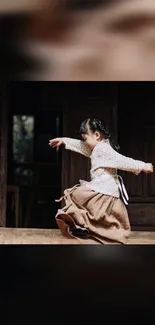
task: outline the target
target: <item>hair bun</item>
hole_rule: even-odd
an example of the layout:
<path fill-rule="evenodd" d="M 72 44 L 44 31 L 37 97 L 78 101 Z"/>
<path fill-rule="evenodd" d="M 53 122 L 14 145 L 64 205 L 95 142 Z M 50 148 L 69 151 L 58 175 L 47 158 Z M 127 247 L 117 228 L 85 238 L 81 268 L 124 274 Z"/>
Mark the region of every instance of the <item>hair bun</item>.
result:
<path fill-rule="evenodd" d="M 88 118 L 82 122 L 80 128 L 79 133 L 82 134 L 86 134 L 88 131 L 88 126 L 92 132 L 99 131 L 102 133 L 105 138 L 105 139 L 109 139 L 109 141 L 112 147 L 117 150 L 119 149 L 119 147 L 115 142 L 105 123 L 100 120 L 99 118 L 94 117 L 90 117 Z"/>

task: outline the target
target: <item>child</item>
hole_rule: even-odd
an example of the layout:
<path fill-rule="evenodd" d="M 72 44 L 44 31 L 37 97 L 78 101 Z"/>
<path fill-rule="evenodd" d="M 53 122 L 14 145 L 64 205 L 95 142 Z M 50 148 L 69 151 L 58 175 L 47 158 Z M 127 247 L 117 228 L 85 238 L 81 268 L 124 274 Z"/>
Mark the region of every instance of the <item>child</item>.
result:
<path fill-rule="evenodd" d="M 130 225 L 125 204 L 128 205 L 128 196 L 121 177 L 117 175 L 117 169 L 133 172 L 137 175 L 142 171 L 146 173 L 153 173 L 153 167 L 151 163 L 147 163 L 129 158 L 118 153 L 118 148 L 114 143 L 109 133 L 104 124 L 98 118 L 89 118 L 82 122 L 80 129 L 80 134 L 83 140 L 78 140 L 64 137 L 50 140 L 49 145 L 58 149 L 61 144 L 64 144 L 66 149 L 71 150 L 84 155 L 91 159 L 91 168 L 90 172 L 91 178 L 90 182 L 80 180 L 80 184 L 76 185 L 73 188 L 64 190 L 64 197 L 59 200 L 64 199 L 65 203 L 64 209 L 59 209 L 56 218 L 57 223 L 63 235 L 72 238 L 83 238 L 83 242 L 88 243 L 86 239 L 91 238 L 91 240 L 104 244 L 107 243 L 123 243 L 125 244 L 130 233 Z"/>

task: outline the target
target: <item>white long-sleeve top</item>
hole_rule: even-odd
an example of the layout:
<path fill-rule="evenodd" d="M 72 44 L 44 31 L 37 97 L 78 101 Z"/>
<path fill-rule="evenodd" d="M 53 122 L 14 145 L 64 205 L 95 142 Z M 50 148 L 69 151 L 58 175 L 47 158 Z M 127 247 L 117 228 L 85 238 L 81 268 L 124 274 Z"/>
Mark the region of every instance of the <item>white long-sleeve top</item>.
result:
<path fill-rule="evenodd" d="M 120 154 L 112 148 L 108 140 L 103 140 L 97 143 L 93 150 L 91 151 L 86 144 L 82 141 L 74 139 L 63 137 L 62 139 L 66 149 L 79 153 L 91 159 L 91 169 L 90 171 L 91 181 L 89 182 L 82 180 L 79 181 L 81 186 L 85 186 L 96 192 L 112 196 L 118 198 L 121 196 L 125 204 L 127 204 L 128 196 L 121 177 L 117 173 L 117 169 L 118 169 L 135 173 L 137 175 L 143 170 L 145 166 L 145 162 L 133 159 Z"/>

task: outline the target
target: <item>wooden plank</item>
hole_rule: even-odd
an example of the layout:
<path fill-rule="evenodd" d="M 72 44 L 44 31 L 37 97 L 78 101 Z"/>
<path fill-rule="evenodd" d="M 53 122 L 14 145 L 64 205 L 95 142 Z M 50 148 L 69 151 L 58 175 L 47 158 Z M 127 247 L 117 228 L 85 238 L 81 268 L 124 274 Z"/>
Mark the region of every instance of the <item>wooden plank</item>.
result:
<path fill-rule="evenodd" d="M 131 205 L 130 203 L 127 209 L 128 209 L 129 217 L 131 225 L 132 226 L 144 226 L 142 227 L 150 226 L 155 227 L 155 203 L 132 203 Z"/>
<path fill-rule="evenodd" d="M 4 86 L 1 86 L 0 108 L 0 227 L 2 227 L 6 226 L 6 205 L 7 187 L 7 116 L 6 95 Z"/>
<path fill-rule="evenodd" d="M 76 245 L 81 244 L 78 240 L 74 239 L 68 239 L 62 236 L 59 229 L 29 229 L 23 228 L 25 229 L 19 228 L 1 228 L 0 231 L 0 244 L 39 244 L 70 245 Z M 127 243 L 129 245 L 138 244 L 144 244 L 142 245 L 149 244 L 154 245 L 155 243 L 155 232 L 131 232 L 130 238 L 129 239 Z M 86 244 L 92 244 L 92 242 L 90 241 L 86 241 Z"/>

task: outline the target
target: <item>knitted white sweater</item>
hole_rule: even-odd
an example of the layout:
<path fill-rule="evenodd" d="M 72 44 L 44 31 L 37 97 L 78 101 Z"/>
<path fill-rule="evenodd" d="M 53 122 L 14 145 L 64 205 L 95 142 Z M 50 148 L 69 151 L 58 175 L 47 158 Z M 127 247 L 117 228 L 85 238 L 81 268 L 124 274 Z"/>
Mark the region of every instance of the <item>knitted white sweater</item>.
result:
<path fill-rule="evenodd" d="M 66 149 L 79 153 L 91 159 L 91 169 L 90 171 L 91 181 L 89 182 L 82 180 L 80 180 L 80 185 L 85 186 L 97 192 L 119 198 L 121 194 L 123 200 L 126 205 L 129 197 L 128 196 L 121 177 L 117 175 L 117 169 L 118 169 L 135 173 L 137 175 L 142 171 L 145 166 L 145 163 L 141 161 L 132 159 L 120 154 L 112 148 L 108 140 L 103 140 L 98 143 L 92 152 L 84 142 L 79 140 L 63 137 L 62 139 L 65 145 Z"/>

